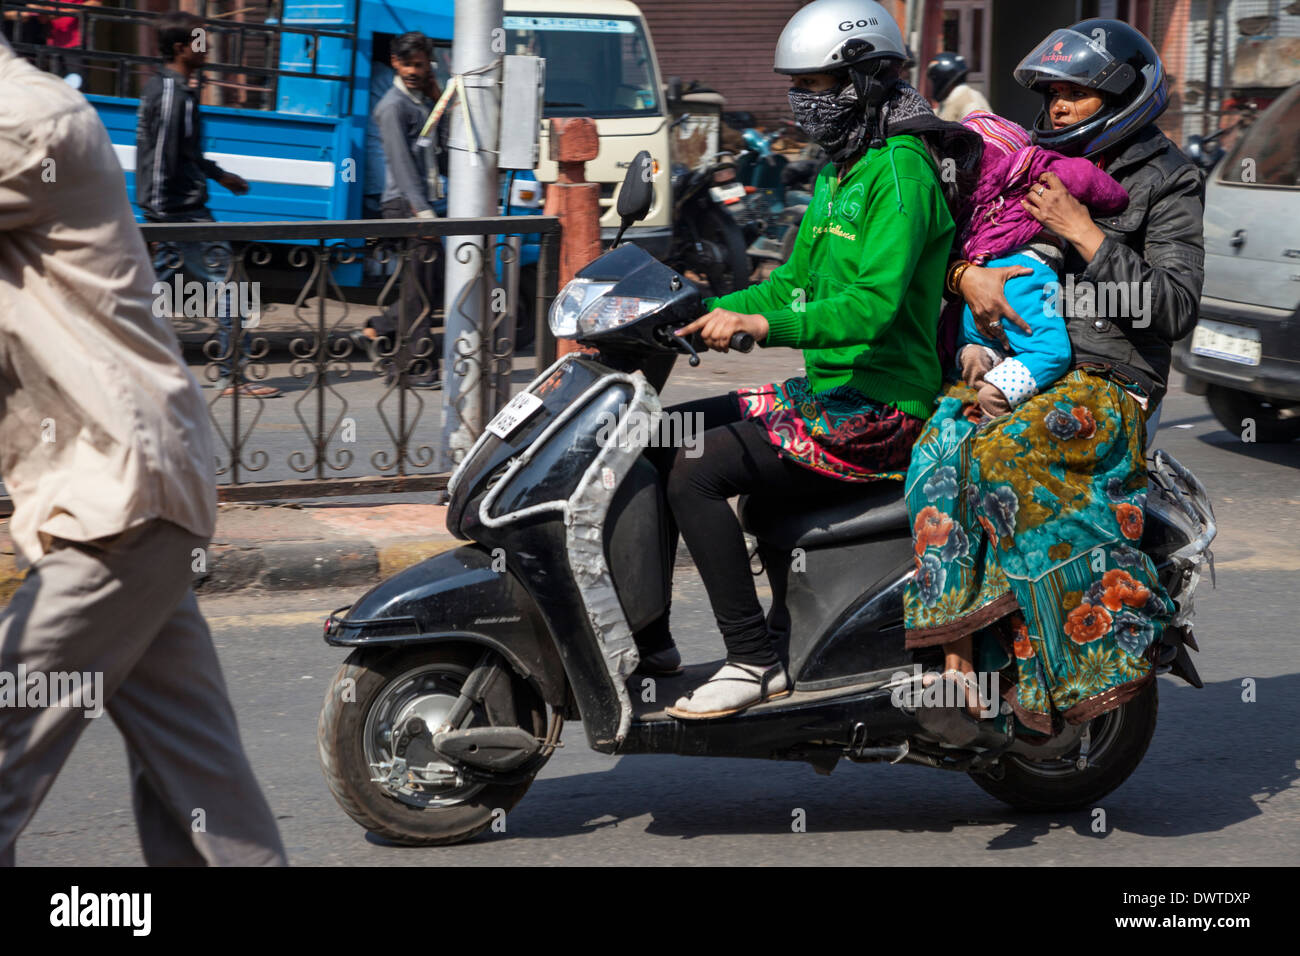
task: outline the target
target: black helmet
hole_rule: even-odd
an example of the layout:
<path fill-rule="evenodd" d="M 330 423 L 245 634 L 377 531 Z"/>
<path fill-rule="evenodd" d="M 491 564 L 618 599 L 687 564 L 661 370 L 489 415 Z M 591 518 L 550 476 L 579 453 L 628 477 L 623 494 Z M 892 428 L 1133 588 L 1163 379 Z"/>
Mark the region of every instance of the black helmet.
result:
<path fill-rule="evenodd" d="M 953 88 L 964 80 L 969 71 L 968 65 L 961 55 L 949 52 L 939 52 L 930 62 L 927 67 L 927 76 L 929 80 L 933 97 L 940 101 L 945 100 Z"/>
<path fill-rule="evenodd" d="M 1158 53 L 1141 32 L 1122 22 L 1108 19 L 1090 19 L 1053 32 L 1020 63 L 1013 75 L 1022 86 L 1044 93 L 1044 104 L 1030 133 L 1035 144 L 1071 156 L 1092 156 L 1124 140 L 1154 120 L 1164 111 L 1168 102 L 1167 78 Z M 1048 111 L 1051 95 L 1048 85 L 1055 82 L 1068 82 L 1100 92 L 1104 105 L 1092 117 L 1058 130 L 1052 128 Z"/>

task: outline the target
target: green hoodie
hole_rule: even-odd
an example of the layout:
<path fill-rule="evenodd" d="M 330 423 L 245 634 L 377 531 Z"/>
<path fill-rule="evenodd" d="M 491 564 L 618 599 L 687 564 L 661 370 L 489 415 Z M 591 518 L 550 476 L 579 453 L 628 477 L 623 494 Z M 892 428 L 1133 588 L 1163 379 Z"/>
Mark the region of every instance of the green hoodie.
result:
<path fill-rule="evenodd" d="M 889 138 L 884 147 L 868 151 L 839 183 L 833 163 L 826 166 L 816 180 L 813 198 L 800 226 L 792 256 L 761 284 L 706 302 L 706 306 L 765 316 L 770 330 L 762 345 L 803 348 L 807 376 L 814 393 L 849 384 L 871 399 L 923 419 L 930 417 L 942 381 L 937 349 L 937 328 L 944 280 L 954 229 L 934 163 L 921 140 L 908 134 Z"/>

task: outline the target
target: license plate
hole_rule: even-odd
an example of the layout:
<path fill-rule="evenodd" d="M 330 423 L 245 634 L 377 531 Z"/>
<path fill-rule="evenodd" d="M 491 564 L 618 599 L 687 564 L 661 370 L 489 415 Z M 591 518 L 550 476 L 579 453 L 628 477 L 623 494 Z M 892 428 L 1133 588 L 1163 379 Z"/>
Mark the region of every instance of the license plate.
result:
<path fill-rule="evenodd" d="M 487 426 L 487 430 L 502 440 L 506 439 L 543 405 L 543 401 L 532 393 L 524 391 L 517 394 L 498 412 Z"/>
<path fill-rule="evenodd" d="M 743 198 L 745 194 L 744 184 L 734 183 L 726 186 L 715 186 L 710 188 L 710 195 L 717 203 L 728 204 L 736 202 Z"/>
<path fill-rule="evenodd" d="M 1259 331 L 1254 328 L 1206 319 L 1201 319 L 1194 331 L 1191 346 L 1192 353 L 1245 365 L 1256 366 L 1261 363 L 1262 349 Z"/>

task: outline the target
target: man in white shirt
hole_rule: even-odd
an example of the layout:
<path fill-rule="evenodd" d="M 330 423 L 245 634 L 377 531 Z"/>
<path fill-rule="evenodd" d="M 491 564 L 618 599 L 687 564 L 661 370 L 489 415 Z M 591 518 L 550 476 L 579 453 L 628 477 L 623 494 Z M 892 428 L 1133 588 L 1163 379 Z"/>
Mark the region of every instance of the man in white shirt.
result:
<path fill-rule="evenodd" d="M 22 60 L 0 39 L 0 473 L 15 504 L 10 530 L 20 561 L 31 569 L 0 618 L 0 864 L 13 864 L 17 837 L 30 821 L 88 721 L 106 710 L 125 737 L 144 859 L 151 864 L 284 864 L 285 856 L 273 818 L 244 754 L 212 641 L 191 589 L 193 567 L 212 537 L 216 510 L 211 432 L 201 391 L 182 361 L 174 331 L 154 309 L 154 276 L 107 133 L 87 101 L 67 84 Z"/>

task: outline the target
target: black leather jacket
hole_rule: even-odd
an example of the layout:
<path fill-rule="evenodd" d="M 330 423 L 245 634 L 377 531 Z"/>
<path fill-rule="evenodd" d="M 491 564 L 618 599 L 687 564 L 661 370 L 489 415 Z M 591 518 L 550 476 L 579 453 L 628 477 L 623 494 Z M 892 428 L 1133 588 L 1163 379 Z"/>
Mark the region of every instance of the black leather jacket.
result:
<path fill-rule="evenodd" d="M 1096 221 L 1106 237 L 1089 265 L 1070 247 L 1064 263 L 1065 274 L 1073 273 L 1074 291 L 1066 313 L 1067 331 L 1074 350 L 1074 366 L 1100 366 L 1138 385 L 1150 398 L 1149 408 L 1154 408 L 1167 389 L 1173 343 L 1193 331 L 1204 277 L 1203 229 L 1204 173 L 1152 124 L 1140 131 L 1121 153 L 1107 164 L 1106 169 L 1128 192 L 1131 200 L 1123 214 Z M 1130 295 L 1128 308 L 1112 308 L 1124 299 L 1115 299 L 1116 283 L 1124 283 Z M 1135 314 L 1145 302 L 1145 317 Z"/>

